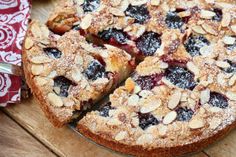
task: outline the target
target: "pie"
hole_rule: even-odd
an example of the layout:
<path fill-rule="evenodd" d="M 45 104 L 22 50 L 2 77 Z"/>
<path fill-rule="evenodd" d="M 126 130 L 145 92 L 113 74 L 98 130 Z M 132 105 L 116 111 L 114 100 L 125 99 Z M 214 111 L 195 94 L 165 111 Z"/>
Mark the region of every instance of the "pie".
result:
<path fill-rule="evenodd" d="M 69 0 L 60 2 L 47 21 L 47 27 L 43 26 L 43 33 L 51 31 L 46 36 L 50 43 L 46 47 L 53 47 L 70 56 L 81 51 L 87 51 L 83 53 L 99 61 L 95 56 L 99 55 L 106 61 L 103 56 L 104 51 L 110 51 L 118 55 L 117 62 L 109 62 L 119 67 L 107 71 L 120 74 L 115 80 L 120 80 L 111 83 L 114 88 L 117 84 L 121 85 L 112 93 L 110 88 L 103 93 L 92 97 L 95 103 L 109 93 L 109 100 L 102 104 L 98 110 L 90 111 L 77 123 L 77 130 L 87 137 L 100 144 L 119 152 L 137 156 L 178 156 L 199 151 L 225 135 L 236 126 L 236 0 L 230 0 L 115 0 Z M 66 73 L 56 75 L 65 77 L 73 83 L 69 91 L 69 97 L 61 96 L 55 89 L 55 76 L 53 85 L 45 81 L 45 87 L 41 85 L 36 85 L 38 78 L 45 79 L 44 70 L 42 74 L 33 74 L 33 66 L 42 67 L 41 63 L 34 63 L 34 57 L 39 57 L 38 52 L 51 60 L 42 59 L 48 63 L 42 65 L 60 72 L 64 67 L 59 64 L 65 58 L 53 62 L 49 55 L 42 51 L 46 48 L 39 50 L 40 45 L 45 45 L 45 41 L 34 37 L 31 24 L 31 32 L 27 36 L 32 40 L 25 40 L 26 55 L 24 60 L 26 73 L 31 69 L 26 78 L 41 102 L 42 106 L 53 107 L 54 112 L 55 107 L 52 102 L 57 99 L 64 100 L 84 92 L 84 90 L 75 90 L 73 78 Z M 55 109 L 63 114 L 69 107 L 70 121 L 74 117 L 73 111 L 80 111 L 85 105 L 84 99 L 75 97 L 81 104 L 67 105 L 63 103 Z M 111 80 L 99 73 L 99 83 L 103 83 L 104 79 Z M 86 74 L 87 65 L 82 71 L 88 82 L 89 78 Z M 69 67 L 69 74 L 73 75 L 71 66 L 75 63 L 72 61 Z M 71 41 L 77 39 L 78 49 Z M 48 93 L 53 95 L 55 99 L 48 99 Z M 91 55 L 88 45 L 94 50 Z M 66 49 L 59 46 L 66 45 Z M 64 117 L 58 114 L 57 118 Z M 26 46 L 29 41 L 31 46 Z M 48 118 L 52 115 L 49 111 Z M 124 80 L 124 84 L 118 84 Z M 95 95 L 92 90 L 90 94 Z M 136 59 L 135 63 L 132 57 Z M 45 36 L 36 34 L 41 37 Z M 98 87 L 97 83 L 94 88 Z"/>

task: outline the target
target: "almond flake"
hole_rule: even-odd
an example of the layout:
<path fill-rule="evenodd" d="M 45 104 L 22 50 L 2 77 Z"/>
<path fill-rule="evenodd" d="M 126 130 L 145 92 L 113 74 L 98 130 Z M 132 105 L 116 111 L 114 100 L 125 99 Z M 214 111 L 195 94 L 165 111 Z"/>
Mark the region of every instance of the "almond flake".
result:
<path fill-rule="evenodd" d="M 48 82 L 49 81 L 45 78 L 41 77 L 35 77 L 35 81 L 38 86 L 43 86 L 47 84 Z"/>
<path fill-rule="evenodd" d="M 200 96 L 200 101 L 202 105 L 206 104 L 210 99 L 210 90 L 208 89 L 203 90 L 205 91 L 201 91 Z"/>
<path fill-rule="evenodd" d="M 111 0 L 111 5 L 114 6 L 119 6 L 122 0 Z"/>
<path fill-rule="evenodd" d="M 187 68 L 197 76 L 199 75 L 200 71 L 198 67 L 192 62 L 188 62 L 187 64 Z"/>
<path fill-rule="evenodd" d="M 115 8 L 109 8 L 110 13 L 111 13 L 116 16 L 125 16 L 124 12 L 119 9 Z"/>
<path fill-rule="evenodd" d="M 176 111 L 172 111 L 170 112 L 165 116 L 163 120 L 163 124 L 167 124 L 166 125 L 171 123 L 176 119 L 177 115 Z"/>
<path fill-rule="evenodd" d="M 82 75 L 81 72 L 77 69 L 76 69 L 72 71 L 72 77 L 71 75 L 72 79 L 76 82 L 78 82 L 82 79 Z"/>
<path fill-rule="evenodd" d="M 222 120 L 218 118 L 214 117 L 210 120 L 209 124 L 210 124 L 209 128 L 215 130 L 219 125 L 220 127 L 220 125 L 222 122 Z"/>
<path fill-rule="evenodd" d="M 235 84 L 236 80 L 236 75 L 234 74 L 229 80 L 228 84 L 230 85 L 228 86 L 233 86 Z"/>
<path fill-rule="evenodd" d="M 165 136 L 167 132 L 168 128 L 168 127 L 162 124 L 159 124 L 158 127 L 158 129 L 160 136 Z"/>
<path fill-rule="evenodd" d="M 140 86 L 136 85 L 134 88 L 133 93 L 137 94 L 138 93 L 142 90 Z"/>
<path fill-rule="evenodd" d="M 172 109 L 176 108 L 179 103 L 181 99 L 182 93 L 178 90 L 176 90 L 171 96 L 169 99 L 168 104 L 168 108 Z"/>
<path fill-rule="evenodd" d="M 229 91 L 225 93 L 227 94 L 226 95 L 230 100 L 235 101 L 236 101 L 236 93 Z"/>
<path fill-rule="evenodd" d="M 151 91 L 147 90 L 142 90 L 139 94 L 142 98 L 146 98 L 151 95 L 153 95 L 153 93 Z"/>
<path fill-rule="evenodd" d="M 145 134 L 141 135 L 137 140 L 136 143 L 139 145 L 149 144 L 153 142 L 153 135 L 149 134 Z"/>
<path fill-rule="evenodd" d="M 56 71 L 52 71 L 47 77 L 49 78 L 53 78 L 57 76 L 57 72 Z"/>
<path fill-rule="evenodd" d="M 151 5 L 156 6 L 158 6 L 160 4 L 160 0 L 152 0 L 150 1 Z"/>
<path fill-rule="evenodd" d="M 41 65 L 32 65 L 31 67 L 31 71 L 33 75 L 41 75 L 39 74 L 43 73 L 44 69 L 44 66 L 40 64 Z"/>
<path fill-rule="evenodd" d="M 212 16 L 213 18 L 216 14 L 216 13 L 211 11 L 205 10 L 201 10 L 200 17 L 206 19 L 212 19 Z"/>
<path fill-rule="evenodd" d="M 218 34 L 217 30 L 210 25 L 206 23 L 203 23 L 202 26 L 205 31 L 213 35 L 218 35 Z"/>
<path fill-rule="evenodd" d="M 120 4 L 119 8 L 121 11 L 125 11 L 128 7 L 129 5 L 129 1 L 127 0 L 122 0 Z"/>
<path fill-rule="evenodd" d="M 191 15 L 191 13 L 188 9 L 187 11 L 183 11 L 178 13 L 179 16 L 183 18 L 183 17 L 187 17 Z"/>
<path fill-rule="evenodd" d="M 211 107 L 209 108 L 210 112 L 216 113 L 222 111 L 222 109 L 218 107 Z"/>
<path fill-rule="evenodd" d="M 194 119 L 189 122 L 189 127 L 192 129 L 198 129 L 204 127 L 204 123 L 203 120 L 199 119 Z"/>
<path fill-rule="evenodd" d="M 129 93 L 133 92 L 133 91 L 135 87 L 135 82 L 130 78 L 128 78 L 125 82 L 125 87 Z"/>
<path fill-rule="evenodd" d="M 126 138 L 127 134 L 127 132 L 126 131 L 122 131 L 120 132 L 115 136 L 115 140 L 118 141 L 120 141 Z"/>
<path fill-rule="evenodd" d="M 51 59 L 45 56 L 35 56 L 33 57 L 29 60 L 33 63 L 37 64 L 48 63 L 52 61 Z"/>
<path fill-rule="evenodd" d="M 82 65 L 83 65 L 83 59 L 81 55 L 77 55 L 75 58 L 75 64 Z"/>
<path fill-rule="evenodd" d="M 228 36 L 226 36 L 223 38 L 223 42 L 228 45 L 233 45 L 235 43 L 236 39 L 236 38 Z"/>
<path fill-rule="evenodd" d="M 236 25 L 232 25 L 231 27 L 232 31 L 236 34 Z"/>
<path fill-rule="evenodd" d="M 61 97 L 58 96 L 54 93 L 49 93 L 48 96 L 49 103 L 53 106 L 58 107 L 62 107 L 63 106 L 63 102 L 61 98 Z"/>
<path fill-rule="evenodd" d="M 32 47 L 34 44 L 32 39 L 28 37 L 25 39 L 25 44 L 24 42 L 25 47 L 27 50 L 31 48 L 32 48 Z"/>
<path fill-rule="evenodd" d="M 89 28 L 92 22 L 92 20 L 93 16 L 91 14 L 87 14 L 81 21 L 80 27 L 83 29 L 85 29 Z"/>
<path fill-rule="evenodd" d="M 194 32 L 201 34 L 206 34 L 206 33 L 202 27 L 200 26 L 193 26 L 192 28 Z"/>
<path fill-rule="evenodd" d="M 169 65 L 167 65 L 169 64 L 161 61 L 159 67 L 162 69 L 167 69 Z"/>
<path fill-rule="evenodd" d="M 147 3 L 147 0 L 130 0 L 128 1 L 132 4 L 130 5 L 137 6 L 142 5 Z"/>
<path fill-rule="evenodd" d="M 230 12 L 226 11 L 223 10 L 223 17 L 221 23 L 222 27 L 225 27 L 229 26 L 229 25 L 231 21 L 231 17 Z"/>
<path fill-rule="evenodd" d="M 128 99 L 128 105 L 131 106 L 137 106 L 137 105 L 139 101 L 139 96 L 135 94 L 133 95 L 131 95 Z"/>
<path fill-rule="evenodd" d="M 113 126 L 111 125 L 117 126 L 122 124 L 122 122 L 117 119 L 110 119 L 107 123 L 107 124 Z"/>
<path fill-rule="evenodd" d="M 204 46 L 201 48 L 200 47 L 200 52 L 203 57 L 208 57 L 212 55 L 213 53 L 213 47 L 211 46 L 206 46 L 208 45 Z"/>
<path fill-rule="evenodd" d="M 235 7 L 235 5 L 229 3 L 221 2 L 217 2 L 214 4 L 218 7 L 226 9 L 231 9 Z"/>
<path fill-rule="evenodd" d="M 230 67 L 230 64 L 228 62 L 224 61 L 216 61 L 216 65 L 221 68 L 226 68 Z"/>
<path fill-rule="evenodd" d="M 84 0 L 76 0 L 76 4 L 78 5 L 82 5 L 84 2 Z"/>
<path fill-rule="evenodd" d="M 155 110 L 161 105 L 161 101 L 159 100 L 151 102 L 150 102 L 147 104 L 143 105 L 143 107 L 141 107 L 140 112 L 143 113 L 147 113 L 151 112 Z"/>

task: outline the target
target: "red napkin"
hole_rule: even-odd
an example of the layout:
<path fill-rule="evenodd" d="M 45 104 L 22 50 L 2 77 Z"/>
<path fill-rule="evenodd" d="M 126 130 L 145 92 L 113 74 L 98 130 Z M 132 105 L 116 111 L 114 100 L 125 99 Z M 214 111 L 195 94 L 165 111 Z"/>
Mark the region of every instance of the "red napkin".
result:
<path fill-rule="evenodd" d="M 25 35 L 30 14 L 30 9 L 31 5 L 30 0 L 0 0 L 0 62 L 10 63 L 21 67 L 21 56 L 22 44 Z M 14 103 L 20 101 L 21 89 L 21 77 L 5 74 L 0 73 L 0 106 L 4 106 L 8 103 Z"/>

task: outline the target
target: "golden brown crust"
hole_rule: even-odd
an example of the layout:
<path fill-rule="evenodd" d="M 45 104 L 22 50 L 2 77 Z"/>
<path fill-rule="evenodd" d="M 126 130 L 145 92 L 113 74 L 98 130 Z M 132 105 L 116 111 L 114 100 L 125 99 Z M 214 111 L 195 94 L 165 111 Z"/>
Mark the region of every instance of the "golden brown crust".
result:
<path fill-rule="evenodd" d="M 227 135 L 230 131 L 236 127 L 236 121 L 235 121 L 216 133 L 211 135 L 207 138 L 201 140 L 194 143 L 172 147 L 165 147 L 159 148 L 161 147 L 152 148 L 148 149 L 141 146 L 135 145 L 126 145 L 113 140 L 107 140 L 110 138 L 105 138 L 100 135 L 95 134 L 90 131 L 87 127 L 81 124 L 78 125 L 77 128 L 81 134 L 82 134 L 88 138 L 101 145 L 109 148 L 115 151 L 131 155 L 147 157 L 173 157 L 182 155 L 186 155 L 191 153 L 198 152 L 202 150 L 209 145 L 223 137 Z"/>

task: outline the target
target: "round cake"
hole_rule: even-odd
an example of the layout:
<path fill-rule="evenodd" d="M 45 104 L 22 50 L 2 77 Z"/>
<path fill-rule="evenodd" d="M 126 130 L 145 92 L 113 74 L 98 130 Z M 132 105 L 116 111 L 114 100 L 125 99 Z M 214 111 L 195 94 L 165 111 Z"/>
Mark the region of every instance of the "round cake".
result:
<path fill-rule="evenodd" d="M 102 145 L 126 154 L 140 156 L 178 156 L 199 151 L 225 135 L 236 126 L 236 8 L 236 0 L 66 0 L 57 5 L 48 20 L 46 26 L 35 21 L 31 23 L 24 45 L 24 68 L 26 75 L 26 79 L 46 114 L 56 126 L 60 126 L 74 119 L 76 115 L 91 106 L 109 94 L 109 99 L 98 110 L 90 111 L 77 123 L 77 129 L 85 136 Z M 124 80 L 125 84 L 119 84 Z"/>

